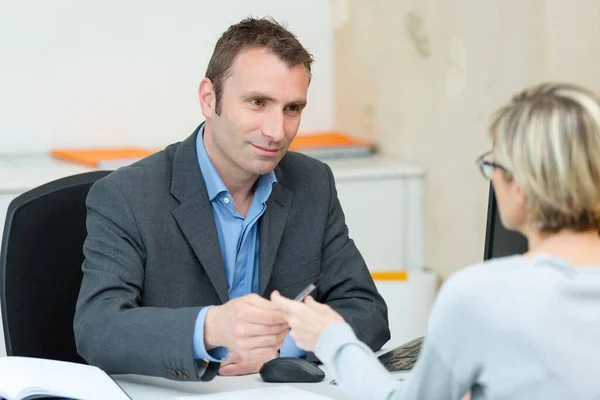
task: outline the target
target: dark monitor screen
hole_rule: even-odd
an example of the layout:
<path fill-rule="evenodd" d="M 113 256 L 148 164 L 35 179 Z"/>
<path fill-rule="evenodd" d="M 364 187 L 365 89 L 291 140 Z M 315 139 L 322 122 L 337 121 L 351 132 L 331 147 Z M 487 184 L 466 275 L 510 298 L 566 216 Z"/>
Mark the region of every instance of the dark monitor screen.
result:
<path fill-rule="evenodd" d="M 490 185 L 488 207 L 487 224 L 486 231 L 484 255 L 484 260 L 512 255 L 525 253 L 528 248 L 527 239 L 519 233 L 505 229 L 502 225 L 500 218 L 492 185 Z"/>

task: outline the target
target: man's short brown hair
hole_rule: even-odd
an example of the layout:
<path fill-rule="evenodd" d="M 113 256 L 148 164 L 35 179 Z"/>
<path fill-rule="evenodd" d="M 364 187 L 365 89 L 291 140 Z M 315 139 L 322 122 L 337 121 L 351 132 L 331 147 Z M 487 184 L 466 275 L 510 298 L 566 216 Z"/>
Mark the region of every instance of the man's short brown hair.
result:
<path fill-rule="evenodd" d="M 301 44 L 296 37 L 282 25 L 273 19 L 268 18 L 247 18 L 229 27 L 218 40 L 207 68 L 206 77 L 210 79 L 214 87 L 216 100 L 216 114 L 220 113 L 220 102 L 223 90 L 223 83 L 230 75 L 230 70 L 236 58 L 242 51 L 253 48 L 263 49 L 276 56 L 290 67 L 301 64 L 305 66 L 309 75 L 309 82 L 311 77 L 311 66 L 314 58 Z"/>

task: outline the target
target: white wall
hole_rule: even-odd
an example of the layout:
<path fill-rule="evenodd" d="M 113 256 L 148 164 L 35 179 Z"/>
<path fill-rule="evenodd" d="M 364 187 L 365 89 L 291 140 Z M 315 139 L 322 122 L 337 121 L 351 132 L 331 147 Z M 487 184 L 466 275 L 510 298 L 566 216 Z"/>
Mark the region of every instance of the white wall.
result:
<path fill-rule="evenodd" d="M 0 153 L 14 153 L 46 151 L 53 147 L 108 146 L 138 145 L 143 146 L 162 146 L 185 138 L 202 119 L 196 95 L 197 85 L 202 78 L 218 36 L 231 24 L 244 17 L 269 15 L 287 23 L 288 27 L 315 56 L 314 76 L 309 93 L 309 105 L 304 116 L 301 131 L 333 128 L 332 30 L 330 0 L 305 0 L 298 2 L 271 0 L 227 0 L 211 1 L 189 0 L 114 0 L 92 1 L 68 0 L 0 0 Z"/>

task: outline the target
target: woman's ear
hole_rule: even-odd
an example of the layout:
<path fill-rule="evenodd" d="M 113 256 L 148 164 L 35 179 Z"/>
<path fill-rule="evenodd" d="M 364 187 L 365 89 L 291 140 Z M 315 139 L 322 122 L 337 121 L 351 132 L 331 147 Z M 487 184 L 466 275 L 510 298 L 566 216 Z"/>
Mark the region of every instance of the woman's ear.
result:
<path fill-rule="evenodd" d="M 514 226 L 522 226 L 527 223 L 528 219 L 527 204 L 527 197 L 525 192 L 522 186 L 517 183 L 513 178 L 512 186 L 511 190 L 513 191 L 512 196 L 513 203 L 516 207 L 513 210 L 513 215 L 512 215 Z"/>
<path fill-rule="evenodd" d="M 524 207 L 526 203 L 526 194 L 524 190 L 513 178 L 513 183 L 514 199 L 517 204 Z"/>

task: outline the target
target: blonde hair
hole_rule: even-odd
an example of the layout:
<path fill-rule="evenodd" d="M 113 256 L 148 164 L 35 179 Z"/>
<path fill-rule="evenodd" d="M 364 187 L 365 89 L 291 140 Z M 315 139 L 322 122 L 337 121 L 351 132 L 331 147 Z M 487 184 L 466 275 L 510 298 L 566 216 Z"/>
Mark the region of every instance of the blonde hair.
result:
<path fill-rule="evenodd" d="M 507 169 L 505 176 L 508 180 L 515 179 L 525 192 L 528 217 L 542 232 L 556 232 L 564 228 L 582 231 L 600 227 L 600 98 L 589 90 L 570 84 L 559 84 L 545 83 L 525 90 L 514 97 L 511 101 L 496 112 L 490 130 L 494 143 L 496 161 Z"/>

